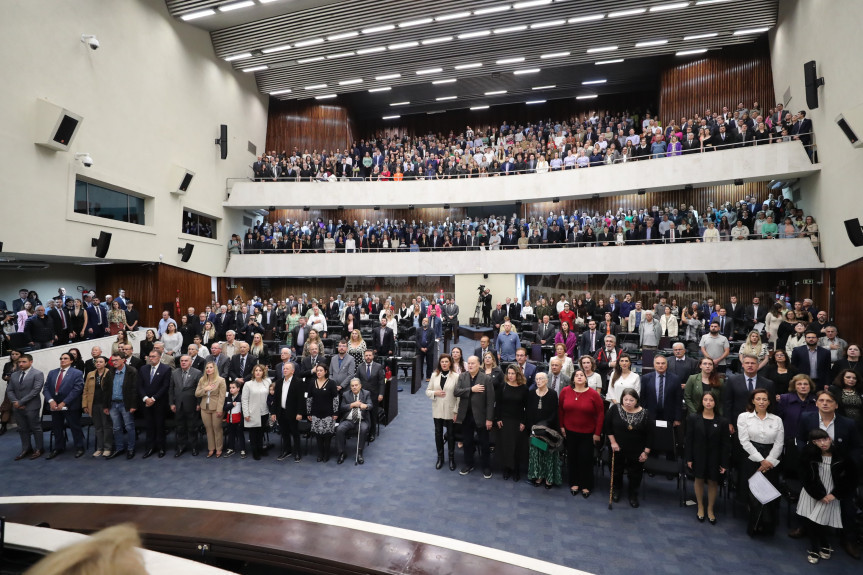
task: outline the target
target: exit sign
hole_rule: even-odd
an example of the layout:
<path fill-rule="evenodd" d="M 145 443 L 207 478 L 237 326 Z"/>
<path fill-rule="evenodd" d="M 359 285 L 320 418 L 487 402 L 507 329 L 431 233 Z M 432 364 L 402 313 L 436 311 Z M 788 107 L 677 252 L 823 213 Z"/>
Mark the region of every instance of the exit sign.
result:
<path fill-rule="evenodd" d="M 803 285 L 812 285 L 814 284 L 814 280 L 812 279 L 803 279 L 802 282 Z"/>

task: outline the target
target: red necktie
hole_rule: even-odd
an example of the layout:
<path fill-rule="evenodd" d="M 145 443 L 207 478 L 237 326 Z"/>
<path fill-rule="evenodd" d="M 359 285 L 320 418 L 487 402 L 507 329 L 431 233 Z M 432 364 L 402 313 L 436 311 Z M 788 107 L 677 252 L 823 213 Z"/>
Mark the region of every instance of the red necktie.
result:
<path fill-rule="evenodd" d="M 58 393 L 62 383 L 64 372 L 65 371 L 61 369 L 61 370 L 58 375 L 56 383 L 55 392 L 56 393 Z"/>

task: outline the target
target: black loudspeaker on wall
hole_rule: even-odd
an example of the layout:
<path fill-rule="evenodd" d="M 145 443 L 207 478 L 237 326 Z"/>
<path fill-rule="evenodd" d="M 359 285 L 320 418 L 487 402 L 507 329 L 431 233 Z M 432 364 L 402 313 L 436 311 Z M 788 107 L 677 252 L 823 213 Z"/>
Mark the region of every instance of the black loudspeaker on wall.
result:
<path fill-rule="evenodd" d="M 849 239 L 855 247 L 863 247 L 863 229 L 858 219 L 849 219 L 844 222 Z"/>
<path fill-rule="evenodd" d="M 178 252 L 181 256 L 181 262 L 188 262 L 191 257 L 193 251 L 194 245 L 190 243 L 186 243 L 184 248 L 178 248 Z"/>
<path fill-rule="evenodd" d="M 100 238 L 92 238 L 91 245 L 96 248 L 96 252 L 95 256 L 98 258 L 105 258 L 108 252 L 112 236 L 112 234 L 107 232 L 101 231 L 99 237 Z"/>
<path fill-rule="evenodd" d="M 812 60 L 804 64 L 804 70 L 806 97 L 807 107 L 810 109 L 815 109 L 819 107 L 818 87 L 824 85 L 824 78 L 817 77 L 816 65 L 816 61 Z"/>
<path fill-rule="evenodd" d="M 220 137 L 214 141 L 216 145 L 220 146 L 221 159 L 224 160 L 227 158 L 228 152 L 228 129 L 227 125 L 222 124 L 220 127 Z"/>

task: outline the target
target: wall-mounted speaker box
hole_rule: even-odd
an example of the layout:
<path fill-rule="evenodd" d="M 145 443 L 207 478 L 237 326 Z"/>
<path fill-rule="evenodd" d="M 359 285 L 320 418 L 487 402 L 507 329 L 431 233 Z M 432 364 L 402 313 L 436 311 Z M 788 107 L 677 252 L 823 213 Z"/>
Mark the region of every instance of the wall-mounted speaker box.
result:
<path fill-rule="evenodd" d="M 101 231 L 99 237 L 100 238 L 92 238 L 91 246 L 96 248 L 96 252 L 95 256 L 98 258 L 105 258 L 108 252 L 111 241 L 112 234 L 107 232 Z"/>
<path fill-rule="evenodd" d="M 172 165 L 169 170 L 168 181 L 167 185 L 172 194 L 186 194 L 195 176 L 195 172 L 183 167 L 176 165 Z"/>
<path fill-rule="evenodd" d="M 859 247 L 863 246 L 863 228 L 860 223 L 859 219 L 849 219 L 844 222 L 849 239 L 855 247 Z"/>
<path fill-rule="evenodd" d="M 222 160 L 226 160 L 228 153 L 228 126 L 223 124 L 220 127 L 220 137 L 215 140 L 215 144 L 220 147 L 220 156 Z"/>
<path fill-rule="evenodd" d="M 806 97 L 807 106 L 810 110 L 819 108 L 818 87 L 824 85 L 824 77 L 817 77 L 816 61 L 812 60 L 804 64 L 804 74 Z"/>
<path fill-rule="evenodd" d="M 184 263 L 188 262 L 191 257 L 193 251 L 194 245 L 190 243 L 186 243 L 183 248 L 178 248 L 178 252 L 181 256 L 181 261 Z"/>
<path fill-rule="evenodd" d="M 42 99 L 36 99 L 36 112 L 34 122 L 34 142 L 38 145 L 56 151 L 68 151 L 79 130 L 83 120 L 82 116 L 55 104 Z"/>
<path fill-rule="evenodd" d="M 863 104 L 856 107 L 842 112 L 835 120 L 843 134 L 846 136 L 853 147 L 858 148 L 863 147 L 863 142 L 860 137 L 863 136 Z"/>

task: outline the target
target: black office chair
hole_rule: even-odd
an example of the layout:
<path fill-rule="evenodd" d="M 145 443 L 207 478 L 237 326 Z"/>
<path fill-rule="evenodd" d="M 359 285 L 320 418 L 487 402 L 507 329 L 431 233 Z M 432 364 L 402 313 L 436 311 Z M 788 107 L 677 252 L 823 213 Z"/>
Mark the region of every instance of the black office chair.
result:
<path fill-rule="evenodd" d="M 417 351 L 416 342 L 408 340 L 403 340 L 398 343 L 397 369 L 403 369 L 405 378 L 408 376 L 408 370 L 413 368 Z"/>

